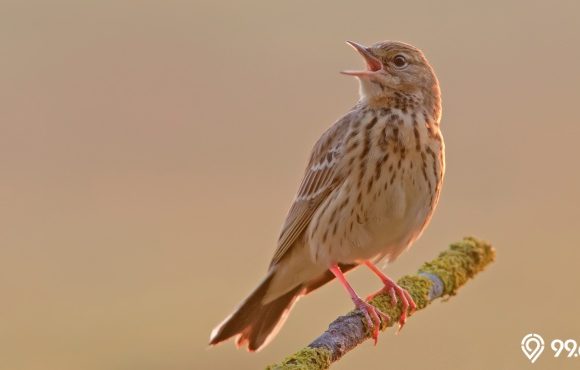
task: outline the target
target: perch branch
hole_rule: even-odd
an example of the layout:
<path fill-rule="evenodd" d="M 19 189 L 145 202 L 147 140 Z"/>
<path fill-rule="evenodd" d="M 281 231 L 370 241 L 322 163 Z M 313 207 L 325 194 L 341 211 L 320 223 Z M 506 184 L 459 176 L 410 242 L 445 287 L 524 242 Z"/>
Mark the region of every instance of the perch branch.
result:
<path fill-rule="evenodd" d="M 424 264 L 418 271 L 417 275 L 407 275 L 398 280 L 398 284 L 408 290 L 417 305 L 417 310 L 425 309 L 435 298 L 454 296 L 460 287 L 494 260 L 495 256 L 495 250 L 490 244 L 471 237 L 466 237 L 461 241 L 453 244 L 435 259 Z M 332 363 L 337 361 L 345 354 L 370 337 L 370 333 L 367 329 L 361 311 L 355 310 L 338 318 L 330 324 L 328 330 L 316 339 L 306 347 L 291 355 L 279 363 L 268 366 L 269 370 L 279 370 L 296 369 L 307 370 L 328 369 Z M 379 294 L 370 302 L 391 317 L 388 323 L 383 322 L 381 327 L 382 331 L 398 322 L 401 313 L 401 305 L 391 306 L 390 296 L 386 294 Z"/>

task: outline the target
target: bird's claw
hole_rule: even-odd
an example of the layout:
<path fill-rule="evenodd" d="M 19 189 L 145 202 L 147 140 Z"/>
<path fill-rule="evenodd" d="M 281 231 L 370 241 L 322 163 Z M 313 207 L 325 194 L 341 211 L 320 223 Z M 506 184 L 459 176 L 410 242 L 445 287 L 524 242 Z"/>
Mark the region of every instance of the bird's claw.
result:
<path fill-rule="evenodd" d="M 366 323 L 368 328 L 370 332 L 375 345 L 377 344 L 378 340 L 379 331 L 381 326 L 381 321 L 387 323 L 390 321 L 390 317 L 371 304 L 361 299 L 355 301 L 355 306 L 362 312 L 365 317 Z"/>
<path fill-rule="evenodd" d="M 384 281 L 384 287 L 375 293 L 367 297 L 367 301 L 371 300 L 376 296 L 380 294 L 387 293 L 391 297 L 391 301 L 394 307 L 397 305 L 399 300 L 397 297 L 399 297 L 402 305 L 401 311 L 401 315 L 399 321 L 399 327 L 397 333 L 402 329 L 406 322 L 408 316 L 412 315 L 416 309 L 416 305 L 413 299 L 407 290 L 401 287 L 392 280 Z"/>

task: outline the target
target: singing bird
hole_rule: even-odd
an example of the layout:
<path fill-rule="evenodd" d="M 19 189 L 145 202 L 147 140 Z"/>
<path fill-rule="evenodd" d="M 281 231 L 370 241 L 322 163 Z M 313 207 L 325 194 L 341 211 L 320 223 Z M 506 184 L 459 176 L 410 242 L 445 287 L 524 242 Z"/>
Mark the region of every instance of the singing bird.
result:
<path fill-rule="evenodd" d="M 341 72 L 358 78 L 360 99 L 352 109 L 329 128 L 315 144 L 301 184 L 282 229 L 277 246 L 266 276 L 254 291 L 241 303 L 237 309 L 213 330 L 210 337 L 210 344 L 214 345 L 236 335 L 238 347 L 247 345 L 249 351 L 259 350 L 272 339 L 284 322 L 290 310 L 299 297 L 306 295 L 335 278 L 344 286 L 357 309 L 363 312 L 368 327 L 376 343 L 381 322 L 390 318 L 357 295 L 343 274 L 359 265 L 366 265 L 385 285 L 378 293 L 388 293 L 395 305 L 400 298 L 403 311 L 399 322 L 400 328 L 416 307 L 409 293 L 381 271 L 375 264 L 382 260 L 393 261 L 419 237 L 430 220 L 439 198 L 445 169 L 444 142 L 440 129 L 441 107 L 440 88 L 434 71 L 420 50 L 405 43 L 393 41 L 379 42 L 369 47 L 347 41 L 365 60 L 367 69 Z"/>

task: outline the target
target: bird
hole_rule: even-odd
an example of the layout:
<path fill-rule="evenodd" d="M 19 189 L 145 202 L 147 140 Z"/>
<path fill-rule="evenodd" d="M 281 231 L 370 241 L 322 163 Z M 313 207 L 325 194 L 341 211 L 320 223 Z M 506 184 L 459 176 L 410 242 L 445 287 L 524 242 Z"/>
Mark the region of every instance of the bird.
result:
<path fill-rule="evenodd" d="M 241 304 L 210 333 L 210 345 L 215 345 L 235 336 L 238 348 L 245 347 L 251 352 L 259 350 L 269 343 L 279 330 L 297 300 L 336 278 L 348 293 L 356 309 L 361 311 L 369 331 L 376 344 L 381 322 L 391 318 L 368 302 L 376 294 L 387 293 L 394 305 L 400 300 L 402 308 L 399 324 L 400 329 L 416 307 L 411 295 L 377 267 L 378 262 L 392 262 L 420 236 L 429 222 L 439 201 L 445 170 L 445 150 L 440 125 L 442 107 L 439 83 L 434 71 L 421 50 L 406 43 L 395 41 L 381 41 L 368 47 L 352 41 L 346 42 L 364 58 L 366 68 L 361 70 L 344 70 L 341 74 L 357 77 L 359 84 L 359 99 L 352 109 L 325 131 L 314 146 L 301 183 L 282 228 L 274 254 L 265 277 Z M 364 264 L 382 281 L 383 288 L 364 300 L 357 294 L 345 277 L 346 272 Z"/>

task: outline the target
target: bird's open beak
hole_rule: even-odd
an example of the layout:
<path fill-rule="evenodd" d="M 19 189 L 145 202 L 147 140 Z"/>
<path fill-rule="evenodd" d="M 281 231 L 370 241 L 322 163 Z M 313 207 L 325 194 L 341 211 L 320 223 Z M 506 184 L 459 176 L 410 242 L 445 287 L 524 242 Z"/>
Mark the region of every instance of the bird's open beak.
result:
<path fill-rule="evenodd" d="M 352 47 L 364 58 L 367 65 L 367 71 L 355 71 L 351 70 L 341 71 L 342 74 L 360 77 L 369 76 L 373 74 L 378 71 L 382 70 L 383 66 L 379 59 L 372 55 L 368 48 L 362 45 L 352 41 L 345 41 Z"/>

